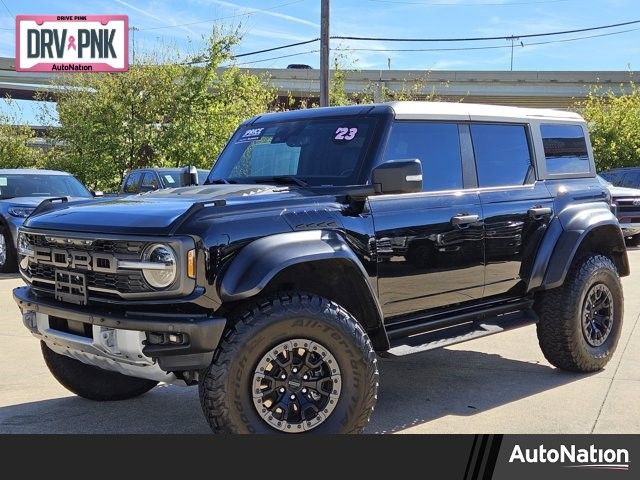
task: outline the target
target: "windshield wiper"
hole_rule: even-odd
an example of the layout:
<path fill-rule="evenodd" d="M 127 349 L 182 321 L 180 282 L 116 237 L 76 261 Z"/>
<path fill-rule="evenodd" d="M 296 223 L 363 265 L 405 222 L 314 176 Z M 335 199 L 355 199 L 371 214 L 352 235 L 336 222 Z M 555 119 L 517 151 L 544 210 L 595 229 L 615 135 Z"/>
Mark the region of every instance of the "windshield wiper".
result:
<path fill-rule="evenodd" d="M 307 181 L 295 176 L 288 176 L 280 176 L 264 177 L 259 179 L 259 181 L 272 182 L 287 184 L 294 184 L 301 187 L 306 187 L 309 185 Z"/>

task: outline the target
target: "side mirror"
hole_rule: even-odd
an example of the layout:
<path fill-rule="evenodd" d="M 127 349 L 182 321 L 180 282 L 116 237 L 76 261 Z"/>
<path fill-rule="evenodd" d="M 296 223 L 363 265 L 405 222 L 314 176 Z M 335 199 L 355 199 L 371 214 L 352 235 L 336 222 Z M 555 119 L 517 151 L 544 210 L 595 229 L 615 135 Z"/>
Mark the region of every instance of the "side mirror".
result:
<path fill-rule="evenodd" d="M 92 195 L 95 197 L 103 197 L 104 195 L 105 194 L 101 191 L 91 191 Z"/>
<path fill-rule="evenodd" d="M 423 188 L 421 162 L 417 159 L 409 160 L 392 160 L 384 162 L 373 169 L 372 176 L 372 182 L 378 193 L 386 194 L 399 193 L 410 193 L 421 192 Z"/>
<path fill-rule="evenodd" d="M 183 185 L 188 186 L 194 186 L 198 185 L 198 172 L 196 166 L 189 166 L 184 168 L 182 173 L 183 177 Z"/>

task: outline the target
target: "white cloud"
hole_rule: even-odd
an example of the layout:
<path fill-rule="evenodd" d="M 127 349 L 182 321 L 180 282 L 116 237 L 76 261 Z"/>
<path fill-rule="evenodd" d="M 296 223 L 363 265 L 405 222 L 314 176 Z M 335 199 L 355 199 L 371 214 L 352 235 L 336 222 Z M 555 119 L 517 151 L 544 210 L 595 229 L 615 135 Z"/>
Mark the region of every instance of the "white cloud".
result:
<path fill-rule="evenodd" d="M 274 11 L 257 8 L 252 8 L 226 1 L 220 0 L 204 0 L 204 3 L 213 4 L 232 9 L 242 9 L 289 21 L 317 28 L 321 26 L 318 24 L 302 18 Z"/>

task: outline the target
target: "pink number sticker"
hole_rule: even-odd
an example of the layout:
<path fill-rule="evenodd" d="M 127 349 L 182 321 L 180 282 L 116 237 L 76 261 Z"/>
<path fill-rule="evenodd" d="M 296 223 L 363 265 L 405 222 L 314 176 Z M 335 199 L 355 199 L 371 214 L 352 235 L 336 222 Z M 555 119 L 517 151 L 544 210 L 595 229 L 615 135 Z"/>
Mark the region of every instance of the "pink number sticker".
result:
<path fill-rule="evenodd" d="M 358 132 L 358 128 L 354 127 L 351 128 L 347 127 L 338 127 L 335 133 L 334 140 L 339 141 L 349 141 L 353 140 L 356 136 Z"/>

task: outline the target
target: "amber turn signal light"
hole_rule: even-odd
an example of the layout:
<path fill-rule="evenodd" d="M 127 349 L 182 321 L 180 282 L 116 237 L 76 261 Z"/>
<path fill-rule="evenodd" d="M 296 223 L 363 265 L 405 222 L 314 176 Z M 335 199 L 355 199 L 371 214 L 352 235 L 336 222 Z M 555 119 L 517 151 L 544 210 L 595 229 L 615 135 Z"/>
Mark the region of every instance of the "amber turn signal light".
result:
<path fill-rule="evenodd" d="M 187 255 L 187 274 L 189 278 L 195 279 L 196 277 L 196 259 L 195 250 L 190 250 Z"/>

